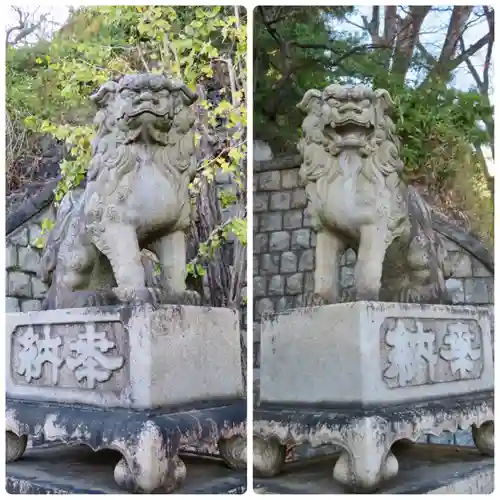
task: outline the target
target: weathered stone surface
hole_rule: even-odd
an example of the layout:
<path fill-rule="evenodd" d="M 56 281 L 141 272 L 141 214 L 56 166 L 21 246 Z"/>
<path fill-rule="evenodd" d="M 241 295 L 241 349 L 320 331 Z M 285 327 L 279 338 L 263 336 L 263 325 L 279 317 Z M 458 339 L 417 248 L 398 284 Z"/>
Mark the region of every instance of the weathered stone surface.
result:
<path fill-rule="evenodd" d="M 282 177 L 282 183 L 281 187 L 284 189 L 292 189 L 298 187 L 299 183 L 298 169 L 290 169 L 288 170 L 284 170 L 281 175 Z"/>
<path fill-rule="evenodd" d="M 297 271 L 297 255 L 293 252 L 284 252 L 281 256 L 280 273 L 293 273 Z"/>
<path fill-rule="evenodd" d="M 280 173 L 276 171 L 270 172 L 263 172 L 258 175 L 258 188 L 263 191 L 276 191 L 280 189 Z"/>
<path fill-rule="evenodd" d="M 259 317 L 260 317 L 266 314 L 274 312 L 274 305 L 273 301 L 269 298 L 264 298 L 259 300 L 258 299 L 257 304 L 256 311 Z"/>
<path fill-rule="evenodd" d="M 84 446 L 74 446 L 54 445 L 34 448 L 26 451 L 26 460 L 7 464 L 7 491 L 11 494 L 109 494 L 122 495 L 127 494 L 110 480 L 110 473 L 120 459 L 120 453 L 109 450 L 105 452 L 97 453 Z M 213 459 L 202 460 L 198 457 L 185 456 L 183 459 L 188 471 L 187 481 L 175 492 L 181 494 L 239 494 L 246 492 L 246 471 L 231 470 L 221 460 Z"/>
<path fill-rule="evenodd" d="M 256 276 L 253 281 L 253 291 L 254 297 L 261 297 L 266 296 L 267 290 L 267 281 L 266 277 Z"/>
<path fill-rule="evenodd" d="M 268 210 L 269 208 L 269 193 L 265 192 L 263 193 L 255 193 L 253 197 L 253 209 L 254 213 L 257 212 L 264 212 Z"/>
<path fill-rule="evenodd" d="M 271 193 L 270 202 L 270 210 L 289 210 L 291 203 L 291 193 L 287 192 L 275 192 Z"/>
<path fill-rule="evenodd" d="M 346 250 L 346 251 L 343 255 L 342 259 L 341 264 L 346 265 L 351 267 L 355 264 L 357 259 L 356 252 L 351 248 L 350 248 Z"/>
<path fill-rule="evenodd" d="M 325 303 L 338 303 L 341 298 L 336 272 L 344 247 L 355 242 L 359 244 L 355 291 L 356 299 L 428 303 L 447 302 L 444 279 L 449 277 L 449 266 L 446 261 L 447 252 L 433 228 L 431 211 L 416 189 L 403 183 L 400 177 L 403 164 L 400 158 L 400 147 L 393 123 L 389 115 L 393 102 L 388 92 L 382 89 L 374 90 L 361 86 L 354 87 L 332 84 L 321 90 L 311 89 L 306 92 L 298 106 L 306 115 L 302 124 L 302 136 L 297 147 L 304 159 L 299 172 L 309 200 L 308 210 L 312 218 L 312 225 L 317 233 L 315 293 Z"/>
<path fill-rule="evenodd" d="M 34 247 L 29 246 L 19 248 L 19 266 L 21 270 L 36 273 L 40 270 L 40 253 Z"/>
<path fill-rule="evenodd" d="M 307 444 L 317 447 L 338 446 L 341 450 L 333 468 L 333 478 L 349 492 L 373 493 L 385 486 L 390 479 L 393 485 L 398 481 L 395 477 L 400 469 L 398 451 L 408 449 L 409 443 L 416 442 L 426 431 L 440 435 L 460 428 L 489 429 L 481 437 L 488 440 L 487 450 L 478 444 L 480 437 L 476 435 L 475 442 L 478 450 L 492 457 L 493 449 L 493 390 L 447 398 L 432 399 L 366 408 L 351 405 L 337 408 L 322 403 L 322 407 L 304 404 L 297 408 L 288 405 L 282 409 L 278 404 L 269 405 L 260 403 L 254 412 L 254 469 L 257 476 L 275 476 L 283 469 L 286 449 Z"/>
<path fill-rule="evenodd" d="M 303 286 L 303 273 L 297 273 L 293 275 L 286 278 L 286 294 L 291 295 L 296 295 L 301 293 Z"/>
<path fill-rule="evenodd" d="M 282 214 L 279 212 L 264 213 L 260 217 L 259 231 L 263 232 L 272 231 L 280 231 L 282 228 Z"/>
<path fill-rule="evenodd" d="M 283 229 L 297 229 L 302 227 L 303 210 L 290 210 L 283 215 Z"/>
<path fill-rule="evenodd" d="M 120 457 L 119 453 L 111 450 L 97 454 L 89 448 L 78 446 L 67 446 L 59 445 L 28 450 L 26 454 L 27 460 L 8 464 L 7 469 L 7 491 L 11 494 L 71 494 L 89 495 L 94 494 L 123 495 L 127 493 L 110 481 L 110 474 Z M 201 460 L 197 457 L 185 456 L 183 460 L 188 470 L 188 477 L 185 483 L 175 492 L 181 494 L 237 494 L 246 492 L 246 471 L 238 471 L 229 469 L 222 460 Z"/>
<path fill-rule="evenodd" d="M 292 193 L 291 208 L 300 208 L 302 209 L 306 207 L 307 201 L 305 190 L 302 188 L 298 189 L 294 189 Z"/>
<path fill-rule="evenodd" d="M 150 281 L 156 281 L 155 299 L 161 303 L 195 303 L 200 300 L 194 292 L 187 291 L 185 282 L 186 250 L 185 232 L 190 227 L 191 209 L 188 186 L 196 173 L 198 148 L 195 142 L 196 116 L 192 106 L 197 97 L 186 85 L 163 74 L 127 74 L 119 80 L 105 83 L 91 98 L 98 109 L 95 121 L 99 126 L 92 148 L 93 160 L 88 172 L 86 185 L 67 193 L 60 204 L 55 225 L 48 237 L 41 260 L 40 278 L 51 287 L 43 307 L 51 309 L 87 306 L 92 295 L 92 303 L 126 302 L 143 298 L 151 287 Z M 149 276 L 140 252 L 147 246 L 155 253 L 162 271 L 156 278 Z M 111 289 L 114 295 L 111 301 L 103 291 Z M 34 239 L 36 229 L 30 228 L 30 240 Z"/>
<path fill-rule="evenodd" d="M 17 269 L 18 265 L 18 252 L 16 247 L 14 246 L 7 246 L 6 249 L 5 265 L 7 270 Z"/>
<path fill-rule="evenodd" d="M 492 340 L 488 309 L 468 306 L 437 306 L 366 302 L 355 302 L 294 311 L 263 320 L 262 327 L 261 401 L 266 402 L 353 404 L 381 404 L 489 390 L 493 388 Z M 414 350 L 419 349 L 420 356 L 415 358 Z"/>
<path fill-rule="evenodd" d="M 461 252 L 457 255 L 457 259 L 453 271 L 453 278 L 468 278 L 472 276 L 472 265 L 470 256 Z M 450 257 L 453 258 L 453 253 Z"/>
<path fill-rule="evenodd" d="M 47 285 L 44 283 L 39 279 L 35 277 L 31 277 L 32 285 L 32 290 L 33 298 L 37 299 L 41 299 L 45 297 L 48 289 Z"/>
<path fill-rule="evenodd" d="M 5 300 L 5 307 L 6 313 L 15 312 L 20 312 L 20 303 L 18 298 L 12 297 L 6 297 Z"/>
<path fill-rule="evenodd" d="M 254 255 L 255 254 L 264 253 L 269 251 L 269 233 L 258 233 L 254 235 L 253 246 Z"/>
<path fill-rule="evenodd" d="M 263 162 L 272 160 L 275 157 L 270 146 L 267 142 L 260 140 L 253 140 L 253 146 L 254 162 Z"/>
<path fill-rule="evenodd" d="M 493 303 L 494 283 L 493 277 L 483 277 L 485 278 L 464 279 L 465 297 L 465 301 L 469 304 L 481 304 L 481 305 Z"/>
<path fill-rule="evenodd" d="M 263 254 L 261 257 L 260 267 L 260 271 L 262 275 L 276 274 L 279 273 L 279 255 L 273 254 Z"/>
<path fill-rule="evenodd" d="M 8 295 L 12 296 L 21 297 L 30 297 L 32 296 L 30 276 L 22 272 L 14 271 L 8 273 L 7 280 L 7 291 Z"/>
<path fill-rule="evenodd" d="M 41 304 L 40 300 L 23 300 L 21 303 L 21 311 L 24 313 L 34 311 L 40 311 L 41 309 Z"/>
<path fill-rule="evenodd" d="M 278 300 L 276 308 L 276 312 L 279 313 L 289 310 L 293 308 L 293 297 L 285 296 L 283 296 Z"/>
<path fill-rule="evenodd" d="M 354 269 L 350 267 L 342 267 L 340 271 L 340 283 L 343 288 L 353 286 L 355 282 L 355 278 Z"/>
<path fill-rule="evenodd" d="M 7 363 L 7 395 L 16 397 L 120 407 L 145 408 L 187 403 L 214 398 L 240 397 L 243 393 L 240 353 L 239 322 L 236 312 L 228 309 L 187 306 L 161 306 L 156 309 L 147 304 L 140 306 L 111 307 L 104 310 L 94 308 L 7 314 L 6 327 Z M 31 348 L 38 345 L 38 351 Z"/>
<path fill-rule="evenodd" d="M 487 277 L 492 275 L 492 273 L 479 261 L 473 257 L 471 258 L 472 262 L 472 268 L 473 276 L 476 277 Z"/>
<path fill-rule="evenodd" d="M 7 239 L 12 245 L 23 246 L 27 246 L 29 242 L 28 228 L 24 226 L 17 229 L 8 235 Z"/>
<path fill-rule="evenodd" d="M 402 494 L 491 494 L 494 489 L 494 459 L 480 456 L 476 450 L 439 445 L 416 445 L 395 453 L 400 466 L 397 478 L 386 484 L 381 485 L 376 493 L 381 495 Z M 280 475 L 275 477 L 254 479 L 254 492 L 280 495 L 301 495 L 305 494 L 328 495 L 336 494 L 343 495 L 347 493 L 343 486 L 331 479 L 332 466 L 338 459 L 338 453 L 327 455 L 320 459 L 306 460 L 301 463 L 294 462 L 285 464 Z"/>
<path fill-rule="evenodd" d="M 446 287 L 449 293 L 450 298 L 453 304 L 463 304 L 466 302 L 465 299 L 464 280 L 451 278 L 446 281 Z"/>
<path fill-rule="evenodd" d="M 35 223 L 31 223 L 28 227 L 29 231 L 29 245 L 34 246 L 36 245 L 39 239 L 43 237 L 43 233 L 40 225 Z"/>
<path fill-rule="evenodd" d="M 292 232 L 291 245 L 292 250 L 295 249 L 306 249 L 310 247 L 310 239 L 311 233 L 310 229 L 299 229 Z"/>
<path fill-rule="evenodd" d="M 275 232 L 270 234 L 269 243 L 269 248 L 271 252 L 278 251 L 285 251 L 289 249 L 290 245 L 290 233 L 283 231 Z"/>
<path fill-rule="evenodd" d="M 314 251 L 311 249 L 302 252 L 301 257 L 300 255 L 298 270 L 301 271 L 309 271 L 314 269 Z"/>
<path fill-rule="evenodd" d="M 270 296 L 277 295 L 283 295 L 284 291 L 285 281 L 285 277 L 280 275 L 276 275 L 271 278 L 269 282 L 268 292 Z"/>

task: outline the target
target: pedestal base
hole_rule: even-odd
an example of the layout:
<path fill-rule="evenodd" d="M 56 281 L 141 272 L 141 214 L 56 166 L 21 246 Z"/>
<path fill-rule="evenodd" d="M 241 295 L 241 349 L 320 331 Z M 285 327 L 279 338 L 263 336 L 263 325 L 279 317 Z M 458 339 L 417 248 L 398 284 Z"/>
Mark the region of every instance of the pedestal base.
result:
<path fill-rule="evenodd" d="M 493 391 L 483 393 L 373 408 L 322 408 L 318 405 L 305 407 L 263 404 L 254 412 L 254 467 L 256 475 L 270 477 L 279 474 L 284 464 L 285 456 L 284 450 L 287 445 L 307 443 L 314 447 L 325 445 L 338 445 L 344 450 L 336 462 L 333 471 L 333 478 L 349 490 L 369 492 L 376 490 L 381 484 L 398 474 L 398 461 L 391 449 L 396 442 L 403 440 L 416 442 L 422 434 L 440 435 L 444 431 L 455 432 L 472 428 L 476 445 L 484 455 L 493 455 L 494 443 L 493 434 Z"/>
<path fill-rule="evenodd" d="M 415 444 L 403 450 L 393 451 L 401 468 L 398 475 L 381 486 L 375 493 L 379 494 L 491 494 L 494 489 L 494 458 L 482 456 L 476 449 L 444 445 Z M 341 484 L 331 481 L 331 468 L 339 456 L 334 454 L 327 457 L 309 459 L 285 465 L 281 474 L 273 478 L 254 478 L 254 492 L 259 493 L 271 494 L 342 495 L 345 491 Z"/>
<path fill-rule="evenodd" d="M 122 495 L 127 493 L 117 486 L 113 478 L 112 471 L 122 457 L 119 453 L 111 450 L 95 452 L 85 445 L 68 445 L 53 443 L 33 448 L 29 448 L 21 460 L 6 465 L 6 491 L 11 494 L 107 494 Z M 235 471 L 228 468 L 222 460 L 212 457 L 181 454 L 182 459 L 186 465 L 189 474 L 188 480 L 175 492 L 181 494 L 242 494 L 247 490 L 246 470 Z"/>
<path fill-rule="evenodd" d="M 186 477 L 186 467 L 178 454 L 183 450 L 217 453 L 231 466 L 237 468 L 245 468 L 244 458 L 246 451 L 246 402 L 241 400 L 232 401 L 225 404 L 219 403 L 207 404 L 202 407 L 158 409 L 152 410 L 138 410 L 45 402 L 41 404 L 36 402 L 7 398 L 6 407 L 6 461 L 10 462 L 19 459 L 25 451 L 27 438 L 31 438 L 34 445 L 57 441 L 86 444 L 94 450 L 110 449 L 120 452 L 123 457 L 114 468 L 114 479 L 120 487 L 134 493 L 171 492 L 179 488 Z"/>

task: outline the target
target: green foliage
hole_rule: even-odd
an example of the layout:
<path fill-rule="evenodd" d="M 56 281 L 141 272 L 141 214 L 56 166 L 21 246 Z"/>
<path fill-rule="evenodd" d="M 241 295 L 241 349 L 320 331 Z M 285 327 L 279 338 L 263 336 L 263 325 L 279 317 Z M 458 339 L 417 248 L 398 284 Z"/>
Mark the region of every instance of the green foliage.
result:
<path fill-rule="evenodd" d="M 254 129 L 257 137 L 270 142 L 274 150 L 295 150 L 298 130 L 304 117 L 296 107 L 306 89 L 321 87 L 327 85 L 331 70 L 332 53 L 325 52 L 324 46 L 334 46 L 335 31 L 325 20 L 340 17 L 353 7 L 309 7 L 257 7 L 255 11 L 254 37 Z"/>
<path fill-rule="evenodd" d="M 246 28 L 245 15 L 238 8 L 213 6 L 191 7 L 148 6 L 113 6 L 109 7 L 85 7 L 75 10 L 69 21 L 53 38 L 51 42 L 44 42 L 29 50 L 9 47 L 7 53 L 7 110 L 16 110 L 27 129 L 34 133 L 47 133 L 66 143 L 71 156 L 61 164 L 62 179 L 56 190 L 56 203 L 83 179 L 90 162 L 92 137 L 95 133 L 95 125 L 89 125 L 95 112 L 88 97 L 104 82 L 130 72 L 166 73 L 182 78 L 189 87 L 195 91 L 209 79 L 218 76 L 223 80 L 222 100 L 215 106 L 205 100 L 199 103 L 204 109 L 208 125 L 214 127 L 222 122 L 229 138 L 226 149 L 215 158 L 205 158 L 199 166 L 197 175 L 213 180 L 217 171 L 230 172 L 240 190 L 244 190 L 242 174 L 246 152 L 246 113 L 244 92 L 246 84 Z M 226 229 L 241 237 L 241 220 L 228 221 Z M 190 186 L 195 196 L 199 183 L 196 179 Z M 222 204 L 230 202 L 227 197 Z"/>
<path fill-rule="evenodd" d="M 404 177 L 407 181 L 424 185 L 445 204 L 455 203 L 455 209 L 472 210 L 476 217 L 491 221 L 492 195 L 485 186 L 485 173 L 473 151 L 473 145 L 492 144 L 492 124 L 482 131 L 477 122 L 493 124 L 493 109 L 488 101 L 476 91 L 461 92 L 450 87 L 451 74 L 441 71 L 441 81 L 436 78 L 424 79 L 432 68 L 419 51 L 415 51 L 408 73 L 397 72 L 407 64 L 398 65 L 390 49 L 377 46 L 366 30 L 353 31 L 345 19 L 360 23 L 359 10 L 352 8 L 318 8 L 263 7 L 256 10 L 254 39 L 256 45 L 254 61 L 255 115 L 254 119 L 258 137 L 269 141 L 275 153 L 295 150 L 303 116 L 295 107 L 305 91 L 311 88 L 322 88 L 331 83 L 362 84 L 388 90 L 395 101 L 393 116 L 401 143 L 401 153 L 405 166 Z M 468 193 L 466 202 L 464 197 L 456 196 L 459 183 L 461 192 Z M 464 172 L 469 176 L 464 180 Z"/>

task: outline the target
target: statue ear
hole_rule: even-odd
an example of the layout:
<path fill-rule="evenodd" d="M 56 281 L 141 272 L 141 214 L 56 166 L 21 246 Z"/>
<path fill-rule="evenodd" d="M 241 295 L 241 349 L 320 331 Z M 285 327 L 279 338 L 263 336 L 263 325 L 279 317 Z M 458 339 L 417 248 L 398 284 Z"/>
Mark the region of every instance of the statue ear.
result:
<path fill-rule="evenodd" d="M 391 97 L 388 91 L 384 89 L 379 89 L 375 91 L 375 97 L 377 102 L 382 104 L 381 105 L 383 110 L 390 110 L 394 106 L 394 102 Z"/>
<path fill-rule="evenodd" d="M 309 89 L 304 95 L 300 103 L 297 104 L 297 108 L 301 110 L 303 113 L 308 114 L 314 107 L 316 105 L 320 103 L 322 95 L 320 91 L 315 89 Z"/>
<path fill-rule="evenodd" d="M 109 100 L 116 94 L 118 87 L 117 82 L 111 81 L 102 85 L 97 92 L 91 95 L 90 98 L 96 105 L 99 108 L 103 108 L 107 105 Z"/>

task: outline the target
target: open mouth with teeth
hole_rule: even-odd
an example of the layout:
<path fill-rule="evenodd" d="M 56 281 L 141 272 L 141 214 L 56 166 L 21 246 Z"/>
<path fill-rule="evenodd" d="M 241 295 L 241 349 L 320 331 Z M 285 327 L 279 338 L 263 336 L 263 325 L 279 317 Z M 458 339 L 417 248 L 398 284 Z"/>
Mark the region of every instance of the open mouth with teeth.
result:
<path fill-rule="evenodd" d="M 327 135 L 334 136 L 339 147 L 350 148 L 360 148 L 364 146 L 368 138 L 374 133 L 374 127 L 370 119 L 363 120 L 361 116 L 349 116 L 331 123 L 330 127 L 327 127 L 331 132 Z"/>

